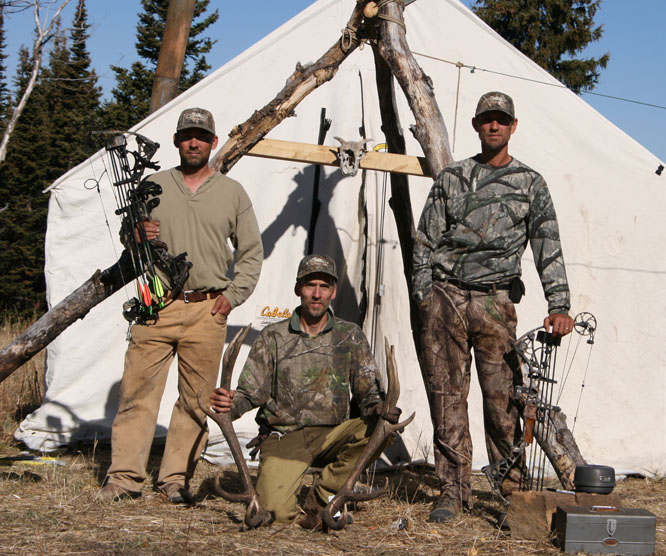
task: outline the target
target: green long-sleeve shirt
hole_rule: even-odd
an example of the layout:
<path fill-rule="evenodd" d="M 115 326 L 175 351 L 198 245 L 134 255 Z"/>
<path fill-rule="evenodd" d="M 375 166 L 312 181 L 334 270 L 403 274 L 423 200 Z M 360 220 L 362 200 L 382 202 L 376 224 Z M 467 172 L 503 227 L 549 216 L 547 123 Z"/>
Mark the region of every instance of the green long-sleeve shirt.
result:
<path fill-rule="evenodd" d="M 245 301 L 253 291 L 258 280 L 263 259 L 261 236 L 251 202 L 246 192 L 238 182 L 215 171 L 193 194 L 185 185 L 182 172 L 177 167 L 148 176 L 147 180 L 159 184 L 162 188 L 158 205 L 150 211 L 150 219 L 160 221 L 160 233 L 158 239 L 166 243 L 172 256 L 187 251 L 187 260 L 194 264 L 183 289 L 201 291 L 221 289 L 233 308 Z M 227 274 L 234 259 L 232 245 L 236 252 L 233 280 Z M 160 278 L 168 285 L 168 278 L 160 272 Z"/>

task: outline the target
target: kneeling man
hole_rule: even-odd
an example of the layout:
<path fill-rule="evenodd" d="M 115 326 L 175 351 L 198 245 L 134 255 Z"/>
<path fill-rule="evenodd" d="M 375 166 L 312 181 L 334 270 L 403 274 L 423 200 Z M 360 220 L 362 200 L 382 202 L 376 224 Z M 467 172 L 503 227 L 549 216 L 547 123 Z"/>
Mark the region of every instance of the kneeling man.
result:
<path fill-rule="evenodd" d="M 320 479 L 306 500 L 305 515 L 298 521 L 301 526 L 312 529 L 320 527 L 319 512 L 344 483 L 365 446 L 379 415 L 394 423 L 399 419 L 399 409 L 385 415 L 379 372 L 365 335 L 357 325 L 335 317 L 329 306 L 336 295 L 337 274 L 334 261 L 326 255 L 308 255 L 299 263 L 295 292 L 302 302 L 290 318 L 264 328 L 253 345 L 234 392 L 219 388 L 211 394 L 211 405 L 216 412 L 230 412 L 234 420 L 253 408 L 260 408 L 257 417 L 263 439 L 256 489 L 264 509 L 271 511 L 278 522 L 286 522 L 298 516 L 297 495 L 304 474 L 310 466 L 324 467 Z M 361 417 L 350 419 L 350 390 L 360 409 Z"/>

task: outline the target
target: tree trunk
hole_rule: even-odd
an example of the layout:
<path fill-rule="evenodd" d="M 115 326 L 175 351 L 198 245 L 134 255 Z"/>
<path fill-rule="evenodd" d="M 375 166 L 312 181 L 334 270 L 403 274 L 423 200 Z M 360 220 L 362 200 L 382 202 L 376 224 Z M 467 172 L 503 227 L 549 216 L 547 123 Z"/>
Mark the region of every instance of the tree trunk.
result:
<path fill-rule="evenodd" d="M 54 35 L 54 27 L 60 20 L 60 14 L 71 0 L 64 0 L 49 20 L 47 17 L 47 24 L 45 28 L 43 26 L 40 11 L 42 7 L 42 0 L 33 0 L 32 4 L 35 18 L 35 37 L 31 56 L 33 63 L 30 77 L 21 98 L 15 107 L 6 125 L 0 144 L 0 162 L 5 161 L 7 154 L 8 143 L 21 115 L 24 110 L 28 100 L 32 93 L 37 81 L 44 54 L 44 47 Z"/>
<path fill-rule="evenodd" d="M 405 27 L 395 21 L 404 23 L 403 16 L 404 8 L 400 2 L 388 2 L 381 7 L 377 49 L 400 85 L 405 95 L 416 122 L 411 131 L 421 147 L 430 166 L 430 174 L 435 178 L 447 164 L 452 161 L 447 129 L 435 98 L 432 81 L 423 71 L 415 60 L 407 43 Z M 392 19 L 381 19 L 382 15 Z"/>
<path fill-rule="evenodd" d="M 535 435 L 537 441 L 551 463 L 561 483 L 566 490 L 575 490 L 574 475 L 576 466 L 586 463 L 571 432 L 568 428 L 565 413 L 550 411 L 551 426 L 546 428 L 543 435 L 539 434 Z"/>
<path fill-rule="evenodd" d="M 5 347 L 0 353 L 0 382 L 44 348 L 74 322 L 79 319 L 83 319 L 92 308 L 130 282 L 136 277 L 129 252 L 123 251 L 120 258 L 114 265 L 103 271 L 98 270 L 85 282 L 77 289 L 45 314 L 37 321 Z"/>
<path fill-rule="evenodd" d="M 179 81 L 184 62 L 195 6 L 195 0 L 169 0 L 166 22 L 151 95 L 149 113 L 152 113 L 169 102 L 177 96 Z"/>

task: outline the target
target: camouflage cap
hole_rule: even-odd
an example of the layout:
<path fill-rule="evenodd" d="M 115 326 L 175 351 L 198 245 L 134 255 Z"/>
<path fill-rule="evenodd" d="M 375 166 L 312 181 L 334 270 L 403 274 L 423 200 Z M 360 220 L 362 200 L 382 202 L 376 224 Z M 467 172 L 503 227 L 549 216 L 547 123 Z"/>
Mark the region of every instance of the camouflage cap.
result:
<path fill-rule="evenodd" d="M 176 132 L 191 128 L 198 128 L 209 132 L 215 135 L 215 123 L 212 113 L 207 110 L 200 108 L 190 108 L 185 110 L 179 115 Z"/>
<path fill-rule="evenodd" d="M 512 98 L 506 94 L 498 91 L 493 91 L 482 95 L 478 102 L 475 113 L 475 117 L 487 112 L 494 111 L 499 111 L 508 115 L 513 119 L 515 119 L 514 105 Z"/>
<path fill-rule="evenodd" d="M 305 257 L 300 261 L 297 272 L 297 280 L 307 275 L 315 273 L 323 273 L 332 277 L 337 281 L 338 277 L 337 275 L 335 261 L 327 255 L 313 254 Z"/>

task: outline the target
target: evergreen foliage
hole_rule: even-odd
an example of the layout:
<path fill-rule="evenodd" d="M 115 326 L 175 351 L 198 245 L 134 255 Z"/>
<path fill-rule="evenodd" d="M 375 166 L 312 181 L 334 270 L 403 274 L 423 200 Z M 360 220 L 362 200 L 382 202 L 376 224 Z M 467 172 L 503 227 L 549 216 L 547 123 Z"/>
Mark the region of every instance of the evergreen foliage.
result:
<path fill-rule="evenodd" d="M 12 135 L 6 160 L 0 166 L 0 202 L 9 208 L 0 214 L 0 273 L 3 277 L 0 287 L 0 311 L 3 315 L 30 316 L 34 312 L 42 312 L 45 306 L 44 297 L 45 286 L 43 274 L 44 260 L 43 248 L 48 197 L 40 192 L 48 185 L 46 174 L 46 166 L 41 158 L 49 151 L 49 139 L 50 133 L 48 112 L 45 106 L 47 100 L 45 88 L 37 84 Z M 32 59 L 27 49 L 22 48 L 19 54 L 19 64 L 15 80 L 17 100 L 22 95 L 32 70 Z"/>
<path fill-rule="evenodd" d="M 87 145 L 89 132 L 94 129 L 113 128 L 127 129 L 147 115 L 155 70 L 168 7 L 168 0 L 142 0 L 143 9 L 137 29 L 136 49 L 145 62 L 135 62 L 129 69 L 113 67 L 118 81 L 113 92 L 114 100 L 100 110 L 101 93 L 86 44 L 90 33 L 85 0 L 79 0 L 69 35 L 59 30 L 50 45 L 47 63 L 42 64 L 37 83 L 11 137 L 6 160 L 0 166 L 0 209 L 7 205 L 7 209 L 0 212 L 0 308 L 1 316 L 30 317 L 45 311 L 44 244 L 49 195 L 42 193 L 52 182 L 89 155 Z M 180 89 L 184 90 L 200 80 L 210 68 L 205 57 L 215 42 L 200 35 L 219 18 L 218 11 L 205 15 L 210 0 L 199 0 L 196 4 L 194 18 L 186 55 L 186 65 L 181 76 Z M 0 2 L 0 129 L 6 123 L 9 113 L 24 91 L 33 66 L 30 52 L 24 46 L 20 51 L 19 62 L 11 93 L 5 82 L 4 3 Z"/>
<path fill-rule="evenodd" d="M 602 0 L 477 0 L 472 8 L 475 13 L 505 39 L 567 86 L 576 92 L 591 90 L 597 85 L 601 69 L 605 68 L 610 58 L 608 53 L 598 58 L 576 58 L 589 43 L 599 40 L 603 32 L 603 26 L 594 27 L 594 18 Z"/>
<path fill-rule="evenodd" d="M 116 87 L 112 90 L 113 100 L 105 105 L 103 117 L 105 128 L 128 129 L 148 115 L 154 75 L 159 57 L 160 47 L 166 21 L 169 0 L 141 0 L 143 10 L 139 15 L 139 22 L 137 26 L 137 40 L 135 44 L 137 52 L 143 61 L 134 62 L 130 68 L 111 66 L 116 76 Z M 195 5 L 194 15 L 185 56 L 185 62 L 180 78 L 179 91 L 184 91 L 202 79 L 211 67 L 207 62 L 205 55 L 209 53 L 215 41 L 201 35 L 207 28 L 219 19 L 218 9 L 205 16 L 210 0 L 198 0 Z"/>
<path fill-rule="evenodd" d="M 90 131 L 99 128 L 99 112 L 102 92 L 97 83 L 99 79 L 91 65 L 91 61 L 87 46 L 90 26 L 87 21 L 87 12 L 84 0 L 79 0 L 69 35 L 69 45 L 63 40 L 57 40 L 52 51 L 50 65 L 44 76 L 48 81 L 50 105 L 49 110 L 53 121 L 52 146 L 51 150 L 52 158 L 53 180 L 84 160 L 90 155 L 88 143 Z"/>
<path fill-rule="evenodd" d="M 4 19 L 4 8 L 0 3 L 0 134 L 4 133 L 6 119 L 11 107 L 11 95 L 7 84 L 6 63 L 7 56 L 5 51 L 6 49 L 5 30 Z"/>
<path fill-rule="evenodd" d="M 45 311 L 44 244 L 49 195 L 42 193 L 57 177 L 87 158 L 86 142 L 91 120 L 95 119 L 99 110 L 101 90 L 97 85 L 97 77 L 90 65 L 90 58 L 86 46 L 89 28 L 84 0 L 79 0 L 69 38 L 62 31 L 58 31 L 51 46 L 47 64 L 43 65 L 36 85 L 18 122 L 10 141 L 6 161 L 0 165 L 0 209 L 6 202 L 10 207 L 0 214 L 0 273 L 3 277 L 0 287 L 0 315 L 30 316 Z M 27 48 L 21 48 L 15 84 L 15 99 L 20 98 L 28 81 L 33 62 Z"/>

